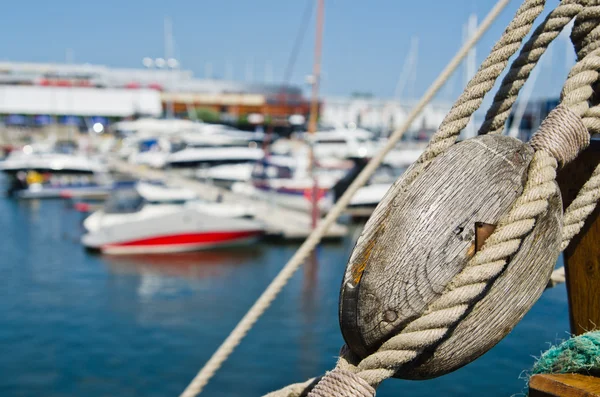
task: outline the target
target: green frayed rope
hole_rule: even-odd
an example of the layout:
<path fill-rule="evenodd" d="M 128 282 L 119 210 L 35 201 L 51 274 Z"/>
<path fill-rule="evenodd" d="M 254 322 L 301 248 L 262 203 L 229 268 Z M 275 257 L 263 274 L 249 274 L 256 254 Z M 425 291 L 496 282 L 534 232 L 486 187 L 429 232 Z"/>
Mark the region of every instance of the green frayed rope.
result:
<path fill-rule="evenodd" d="M 576 373 L 600 376 L 600 331 L 592 331 L 567 340 L 557 346 L 552 347 L 542 355 L 533 367 L 531 374 Z"/>

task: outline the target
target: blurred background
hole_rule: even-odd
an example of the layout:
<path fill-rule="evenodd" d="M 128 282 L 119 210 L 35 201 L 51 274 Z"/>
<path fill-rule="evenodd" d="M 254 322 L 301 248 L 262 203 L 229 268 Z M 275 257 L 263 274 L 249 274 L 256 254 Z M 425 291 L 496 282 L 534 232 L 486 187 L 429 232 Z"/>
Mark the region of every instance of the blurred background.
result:
<path fill-rule="evenodd" d="M 0 313 L 0 393 L 4 396 L 178 396 L 253 303 L 365 165 L 403 123 L 420 97 L 495 4 L 493 0 L 407 1 L 267 0 L 86 2 L 70 0 L 50 3 L 35 0 L 5 4 L 0 43 L 0 110 L 1 182 L 6 195 L 0 199 L 1 254 Z M 357 192 L 344 215 L 208 385 L 206 396 L 257 396 L 332 369 L 342 343 L 337 316 L 339 290 L 345 266 L 366 220 L 393 182 L 421 154 L 427 142 L 514 15 L 521 2 L 512 1 L 432 101 L 425 108 L 366 185 Z M 569 335 L 565 285 L 548 290 L 514 331 L 482 358 L 451 374 L 426 382 L 389 380 L 378 391 L 378 396 L 396 396 L 400 390 L 414 396 L 483 394 L 518 395 L 526 390 L 525 374 L 541 351 Z M 526 140 L 558 101 L 560 90 L 576 58 L 566 29 L 552 45 L 531 74 L 508 121 L 505 133 Z M 489 95 L 462 135 L 475 136 L 491 100 Z"/>

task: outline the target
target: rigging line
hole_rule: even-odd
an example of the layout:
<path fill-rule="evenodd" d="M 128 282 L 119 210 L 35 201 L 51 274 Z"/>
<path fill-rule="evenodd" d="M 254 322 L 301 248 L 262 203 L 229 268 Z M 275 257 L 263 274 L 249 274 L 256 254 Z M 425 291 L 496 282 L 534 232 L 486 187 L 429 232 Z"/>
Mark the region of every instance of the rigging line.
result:
<path fill-rule="evenodd" d="M 392 150 L 423 109 L 433 98 L 460 64 L 470 50 L 484 34 L 506 6 L 510 3 L 510 0 L 499 0 L 479 26 L 471 38 L 463 45 L 428 89 L 407 117 L 403 125 L 391 135 L 383 149 L 372 158 L 325 217 L 311 233 L 260 296 L 199 372 L 182 393 L 179 397 L 194 397 L 199 394 L 217 371 L 276 297 L 313 249 L 317 246 L 326 232 L 342 213 L 358 189 L 363 186 L 376 170 L 388 152 Z"/>
<path fill-rule="evenodd" d="M 313 0 L 307 0 L 306 4 L 298 31 L 284 71 L 283 81 L 284 85 L 290 84 L 290 82 L 295 64 L 296 64 L 298 54 L 302 46 L 313 10 L 315 1 Z"/>

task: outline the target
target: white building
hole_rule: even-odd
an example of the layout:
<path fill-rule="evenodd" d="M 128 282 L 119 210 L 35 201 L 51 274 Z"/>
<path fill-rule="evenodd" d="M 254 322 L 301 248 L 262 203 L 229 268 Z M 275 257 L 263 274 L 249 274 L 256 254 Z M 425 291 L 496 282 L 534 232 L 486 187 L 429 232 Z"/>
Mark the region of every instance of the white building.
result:
<path fill-rule="evenodd" d="M 350 97 L 326 97 L 323 101 L 320 122 L 325 125 L 338 126 L 345 126 L 351 124 L 387 135 L 391 131 L 401 126 L 416 102 L 404 102 L 374 98 Z M 450 103 L 435 102 L 428 104 L 411 126 L 409 133 L 415 134 L 419 132 L 424 132 L 428 134 L 436 130 L 451 107 Z"/>
<path fill-rule="evenodd" d="M 131 90 L 114 88 L 75 87 L 51 87 L 12 85 L 0 86 L 0 114 L 39 115 L 76 115 L 86 117 L 92 116 L 115 117 L 119 118 L 128 117 L 135 114 L 142 114 L 156 117 L 162 113 L 162 106 L 160 93 L 156 90 L 146 89 Z"/>

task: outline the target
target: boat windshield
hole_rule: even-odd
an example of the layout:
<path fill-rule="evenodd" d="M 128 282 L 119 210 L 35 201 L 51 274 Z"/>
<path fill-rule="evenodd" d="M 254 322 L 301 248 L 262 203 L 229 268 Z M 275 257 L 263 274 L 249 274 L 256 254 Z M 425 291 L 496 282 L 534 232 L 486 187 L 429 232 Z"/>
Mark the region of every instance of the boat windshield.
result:
<path fill-rule="evenodd" d="M 108 214 L 131 213 L 139 211 L 144 206 L 144 199 L 135 189 L 124 189 L 115 191 L 106 201 L 104 207 L 104 213 Z"/>
<path fill-rule="evenodd" d="M 290 167 L 273 164 L 263 161 L 261 161 L 256 163 L 252 171 L 252 179 L 260 179 L 283 178 L 285 179 L 292 178 L 293 172 Z"/>

